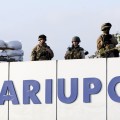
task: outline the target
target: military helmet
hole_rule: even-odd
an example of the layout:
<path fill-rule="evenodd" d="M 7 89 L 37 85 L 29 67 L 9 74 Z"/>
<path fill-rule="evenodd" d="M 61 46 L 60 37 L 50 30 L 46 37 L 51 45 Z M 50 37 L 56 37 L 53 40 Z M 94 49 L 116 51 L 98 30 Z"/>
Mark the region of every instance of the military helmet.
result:
<path fill-rule="evenodd" d="M 111 23 L 104 23 L 101 27 L 101 31 L 104 31 L 106 28 L 109 29 L 112 27 Z"/>
<path fill-rule="evenodd" d="M 78 36 L 74 36 L 72 39 L 72 42 L 81 42 L 80 38 Z"/>

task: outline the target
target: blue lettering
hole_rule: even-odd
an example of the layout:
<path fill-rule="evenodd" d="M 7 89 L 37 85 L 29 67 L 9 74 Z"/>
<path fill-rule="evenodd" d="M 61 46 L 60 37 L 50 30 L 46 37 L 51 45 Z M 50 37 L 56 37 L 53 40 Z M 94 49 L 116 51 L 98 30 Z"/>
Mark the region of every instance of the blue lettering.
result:
<path fill-rule="evenodd" d="M 108 88 L 108 92 L 111 99 L 116 102 L 120 102 L 120 96 L 117 95 L 115 88 L 118 83 L 120 83 L 120 76 L 116 76 L 118 77 L 114 77 L 110 82 Z"/>
<path fill-rule="evenodd" d="M 0 105 L 3 105 L 5 101 L 12 101 L 13 104 L 19 104 L 19 103 L 16 92 L 14 86 L 14 85 L 12 81 L 4 81 L 4 82 L 0 95 Z"/>
<path fill-rule="evenodd" d="M 87 103 L 91 102 L 91 96 L 92 94 L 96 94 L 100 92 L 102 85 L 100 80 L 96 78 L 84 78 L 83 83 L 84 81 L 83 90 L 83 100 L 86 104 Z M 94 88 L 91 88 L 91 85 L 94 84 Z"/>
<path fill-rule="evenodd" d="M 61 102 L 69 104 L 74 102 L 77 98 L 78 94 L 78 79 L 76 78 L 71 78 L 71 93 L 70 97 L 66 97 L 65 94 L 65 79 L 58 79 L 58 97 Z"/>
<path fill-rule="evenodd" d="M 49 80 L 46 80 L 45 93 L 45 103 L 47 104 L 51 104 L 52 102 L 52 79 L 47 79 Z"/>
<path fill-rule="evenodd" d="M 37 96 L 35 95 L 39 92 L 40 88 L 40 85 L 38 81 L 34 80 L 24 80 L 23 83 L 23 104 L 30 104 L 30 98 L 34 104 L 41 104 L 41 103 Z M 30 91 L 30 87 L 33 87 L 32 91 L 31 89 Z"/>

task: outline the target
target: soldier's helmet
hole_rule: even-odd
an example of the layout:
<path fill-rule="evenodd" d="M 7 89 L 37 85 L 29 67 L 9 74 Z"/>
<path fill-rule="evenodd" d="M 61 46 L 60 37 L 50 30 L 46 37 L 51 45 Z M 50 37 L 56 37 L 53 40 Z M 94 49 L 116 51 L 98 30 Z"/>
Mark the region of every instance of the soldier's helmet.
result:
<path fill-rule="evenodd" d="M 104 23 L 101 27 L 101 31 L 104 31 L 106 29 L 110 29 L 112 27 L 111 23 Z"/>
<path fill-rule="evenodd" d="M 40 41 L 40 38 L 44 39 L 46 42 L 47 37 L 43 34 L 38 36 L 38 41 Z"/>
<path fill-rule="evenodd" d="M 78 36 L 74 36 L 72 39 L 72 42 L 81 42 L 80 38 Z"/>

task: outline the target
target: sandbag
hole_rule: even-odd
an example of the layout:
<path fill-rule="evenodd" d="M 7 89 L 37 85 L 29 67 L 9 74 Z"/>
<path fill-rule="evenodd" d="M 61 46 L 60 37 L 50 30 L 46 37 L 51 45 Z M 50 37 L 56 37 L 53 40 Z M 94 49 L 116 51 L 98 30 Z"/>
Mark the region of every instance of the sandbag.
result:
<path fill-rule="evenodd" d="M 21 49 L 22 49 L 22 45 L 21 42 L 17 41 L 11 41 L 7 43 L 6 42 L 7 48 L 11 48 L 16 50 Z"/>
<path fill-rule="evenodd" d="M 15 56 L 13 57 L 9 57 L 9 59 L 15 59 L 15 61 L 23 61 L 23 56 Z"/>
<path fill-rule="evenodd" d="M 0 48 L 6 48 L 7 47 L 6 43 L 2 40 L 0 40 Z"/>
<path fill-rule="evenodd" d="M 24 51 L 22 50 L 5 50 L 7 55 L 8 56 L 12 56 L 10 57 L 15 56 L 23 56 L 24 55 Z"/>
<path fill-rule="evenodd" d="M 7 55 L 6 51 L 1 51 L 0 54 L 0 56 L 7 56 Z"/>

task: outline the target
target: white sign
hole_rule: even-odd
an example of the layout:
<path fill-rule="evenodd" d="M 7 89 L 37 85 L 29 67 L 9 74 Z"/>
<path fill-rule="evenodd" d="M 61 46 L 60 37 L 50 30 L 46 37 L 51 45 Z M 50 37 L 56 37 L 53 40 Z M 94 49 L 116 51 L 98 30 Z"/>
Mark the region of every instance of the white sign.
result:
<path fill-rule="evenodd" d="M 101 58 L 99 59 L 86 59 L 76 60 L 42 61 L 18 62 L 4 63 L 0 63 L 0 73 L 1 71 L 0 80 L 0 120 L 49 120 L 47 119 L 54 120 L 97 120 L 120 120 L 119 110 L 120 96 L 120 69 L 119 71 L 120 65 L 120 58 L 113 58 L 107 59 Z"/>

